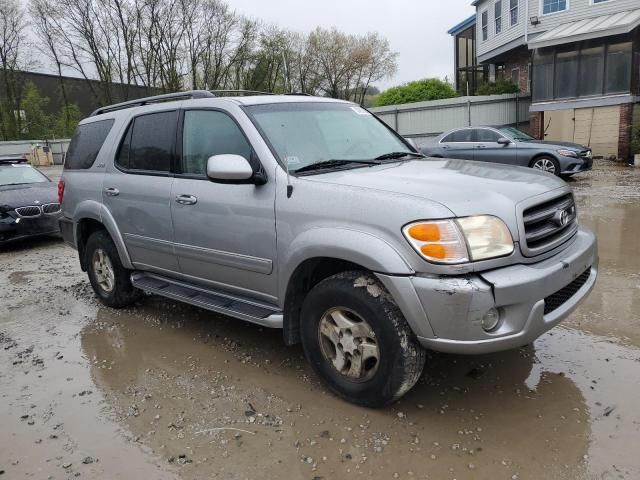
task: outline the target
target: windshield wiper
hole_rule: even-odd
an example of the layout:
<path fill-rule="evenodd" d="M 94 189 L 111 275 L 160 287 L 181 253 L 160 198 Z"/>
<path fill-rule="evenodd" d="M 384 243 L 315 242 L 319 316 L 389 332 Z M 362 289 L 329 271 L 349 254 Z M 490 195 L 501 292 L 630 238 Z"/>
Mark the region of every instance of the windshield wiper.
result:
<path fill-rule="evenodd" d="M 380 162 L 373 160 L 342 160 L 332 159 L 318 162 L 301 167 L 293 171 L 293 173 L 298 173 L 337 167 L 353 163 L 358 164 L 375 165 L 379 165 Z"/>
<path fill-rule="evenodd" d="M 375 160 L 397 159 L 409 156 L 416 158 L 425 158 L 425 155 L 419 153 L 413 152 L 404 152 L 398 151 L 396 152 L 392 152 L 381 155 L 375 158 Z"/>

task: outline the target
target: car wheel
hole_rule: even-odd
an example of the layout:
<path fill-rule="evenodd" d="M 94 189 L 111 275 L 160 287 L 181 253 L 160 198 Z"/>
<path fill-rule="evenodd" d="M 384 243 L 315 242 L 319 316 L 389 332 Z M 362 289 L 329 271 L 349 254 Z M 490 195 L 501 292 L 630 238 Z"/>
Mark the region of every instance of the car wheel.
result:
<path fill-rule="evenodd" d="M 322 281 L 311 290 L 304 301 L 301 312 L 301 337 L 305 355 L 315 371 L 331 390 L 339 396 L 353 403 L 369 407 L 382 407 L 398 399 L 413 387 L 421 375 L 426 355 L 392 297 L 372 274 L 359 271 L 349 271 L 332 276 Z"/>
<path fill-rule="evenodd" d="M 91 284 L 96 294 L 102 303 L 113 308 L 120 308 L 128 306 L 140 298 L 142 292 L 133 286 L 130 279 L 131 271 L 123 267 L 115 245 L 106 231 L 97 231 L 90 236 L 85 247 L 85 263 Z"/>
<path fill-rule="evenodd" d="M 535 169 L 538 169 L 555 175 L 560 177 L 560 166 L 557 160 L 551 157 L 545 156 L 536 158 L 532 161 L 530 166 Z"/>

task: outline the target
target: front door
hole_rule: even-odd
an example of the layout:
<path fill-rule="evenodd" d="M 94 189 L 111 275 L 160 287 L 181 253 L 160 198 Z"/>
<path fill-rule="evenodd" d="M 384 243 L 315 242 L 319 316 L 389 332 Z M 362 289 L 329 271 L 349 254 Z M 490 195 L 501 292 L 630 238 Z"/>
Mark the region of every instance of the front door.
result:
<path fill-rule="evenodd" d="M 517 165 L 517 146 L 515 143 L 503 144 L 498 143 L 498 139 L 502 137 L 498 132 L 488 128 L 474 128 L 474 160 L 479 161 Z"/>
<path fill-rule="evenodd" d="M 276 256 L 275 211 L 275 179 L 268 179 L 266 184 L 258 186 L 252 183 L 214 183 L 206 177 L 206 163 L 210 156 L 221 154 L 238 154 L 248 159 L 255 169 L 259 168 L 259 163 L 251 146 L 239 126 L 228 113 L 220 110 L 193 110 L 184 110 L 182 122 L 181 149 L 181 173 L 176 174 L 173 186 L 171 207 L 175 238 L 175 248 L 181 271 L 189 280 L 242 294 L 246 293 L 270 299 L 276 296 L 276 286 L 273 273 Z"/>
<path fill-rule="evenodd" d="M 103 201 L 111 213 L 122 235 L 132 261 L 137 268 L 165 273 L 179 272 L 176 255 L 173 250 L 173 229 L 171 221 L 170 200 L 172 186 L 174 180 L 170 172 L 175 140 L 178 113 L 174 110 L 144 114 L 136 117 L 131 121 L 121 144 L 117 152 L 114 164 L 109 166 L 103 181 Z"/>

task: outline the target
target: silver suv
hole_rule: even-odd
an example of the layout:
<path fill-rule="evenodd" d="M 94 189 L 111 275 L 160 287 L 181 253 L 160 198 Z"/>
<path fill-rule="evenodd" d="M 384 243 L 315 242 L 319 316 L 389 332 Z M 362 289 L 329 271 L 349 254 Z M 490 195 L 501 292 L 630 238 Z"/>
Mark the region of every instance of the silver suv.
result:
<path fill-rule="evenodd" d="M 425 349 L 471 354 L 516 348 L 529 343 L 569 315 L 591 290 L 596 280 L 598 258 L 594 234 L 578 226 L 571 188 L 555 176 L 529 169 L 461 160 L 430 160 L 374 116 L 354 103 L 306 96 L 255 96 L 217 97 L 210 92 L 198 91 L 142 99 L 99 109 L 80 124 L 71 143 L 59 189 L 63 212 L 61 228 L 66 242 L 78 250 L 80 262 L 101 302 L 117 309 L 140 299 L 142 292 L 156 294 L 267 327 L 282 328 L 285 345 L 301 343 L 310 364 L 333 392 L 348 400 L 366 406 L 383 406 L 399 398 L 418 381 L 425 362 Z"/>

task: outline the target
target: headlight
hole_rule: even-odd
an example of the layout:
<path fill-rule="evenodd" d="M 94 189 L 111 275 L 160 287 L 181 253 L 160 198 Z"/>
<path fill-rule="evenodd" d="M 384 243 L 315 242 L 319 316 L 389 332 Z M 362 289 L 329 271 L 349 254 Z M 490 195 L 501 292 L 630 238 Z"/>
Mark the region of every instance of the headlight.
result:
<path fill-rule="evenodd" d="M 513 252 L 514 246 L 511 235 L 504 222 L 493 216 L 482 215 L 456 219 L 419 222 L 411 223 L 403 228 L 403 234 L 416 251 L 425 259 L 434 263 L 457 264 L 497 257 L 507 255 Z"/>
<path fill-rule="evenodd" d="M 558 149 L 557 152 L 559 155 L 569 157 L 573 157 L 577 158 L 578 156 L 578 154 L 574 151 L 566 149 Z"/>

